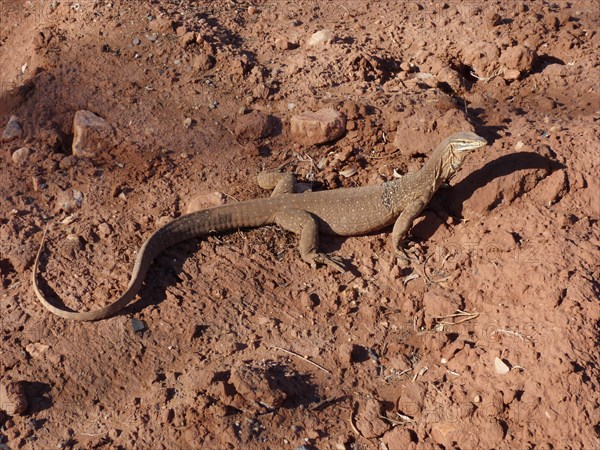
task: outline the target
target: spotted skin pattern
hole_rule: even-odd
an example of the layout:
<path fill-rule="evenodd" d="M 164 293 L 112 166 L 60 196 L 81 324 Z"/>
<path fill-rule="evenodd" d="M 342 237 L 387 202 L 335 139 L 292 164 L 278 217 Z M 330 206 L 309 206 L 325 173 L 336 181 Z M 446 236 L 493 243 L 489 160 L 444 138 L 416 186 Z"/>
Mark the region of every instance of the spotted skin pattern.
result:
<path fill-rule="evenodd" d="M 434 151 L 425 165 L 418 171 L 410 173 L 382 185 L 338 189 L 326 191 L 295 193 L 295 178 L 289 173 L 266 172 L 258 176 L 260 187 L 274 189 L 271 197 L 215 207 L 182 216 L 156 230 L 140 248 L 127 289 L 116 301 L 105 307 L 86 312 L 78 312 L 65 309 L 50 303 L 41 292 L 38 274 L 39 260 L 43 249 L 44 238 L 36 257 L 32 277 L 32 288 L 39 301 L 50 311 L 63 318 L 82 321 L 99 320 L 113 315 L 133 300 L 140 289 L 148 269 L 155 257 L 167 248 L 179 242 L 200 236 L 237 229 L 257 227 L 274 224 L 299 235 L 299 250 L 301 258 L 315 268 L 319 264 L 326 264 L 343 272 L 343 266 L 338 258 L 318 252 L 320 234 L 347 236 L 363 235 L 383 229 L 393 224 L 392 237 L 392 247 L 400 256 L 404 255 L 402 245 L 415 219 L 422 211 L 439 187 L 454 175 L 470 152 L 487 144 L 484 139 L 472 132 L 461 132 L 452 135 L 443 141 Z"/>

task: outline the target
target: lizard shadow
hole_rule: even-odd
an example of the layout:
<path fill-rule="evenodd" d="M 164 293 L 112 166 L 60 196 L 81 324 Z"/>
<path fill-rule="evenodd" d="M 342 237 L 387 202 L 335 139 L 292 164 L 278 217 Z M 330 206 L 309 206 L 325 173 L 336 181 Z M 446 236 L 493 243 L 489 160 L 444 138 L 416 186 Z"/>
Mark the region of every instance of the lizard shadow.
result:
<path fill-rule="evenodd" d="M 159 305 L 166 300 L 170 289 L 173 288 L 177 293 L 186 279 L 179 275 L 185 272 L 183 268 L 185 262 L 195 254 L 199 252 L 201 244 L 206 241 L 204 238 L 195 238 L 181 242 L 166 249 L 155 258 L 149 268 L 142 286 L 136 299 L 115 315 L 130 315 L 144 312 L 148 313 L 150 307 Z M 219 236 L 223 236 L 229 233 L 219 233 Z M 179 297 L 179 294 L 173 293 L 174 297 Z"/>
<path fill-rule="evenodd" d="M 414 227 L 411 233 L 421 239 L 426 240 L 430 238 L 441 224 L 451 215 L 461 217 L 464 203 L 474 195 L 476 191 L 496 179 L 508 176 L 521 170 L 540 169 L 552 172 L 564 168 L 563 164 L 533 152 L 520 152 L 504 155 L 487 163 L 482 167 L 472 172 L 455 185 L 437 192 L 424 212 L 425 220 L 423 220 Z M 491 209 L 496 206 L 492 204 Z M 434 215 L 430 213 L 433 209 Z M 518 192 L 518 196 L 523 194 Z"/>

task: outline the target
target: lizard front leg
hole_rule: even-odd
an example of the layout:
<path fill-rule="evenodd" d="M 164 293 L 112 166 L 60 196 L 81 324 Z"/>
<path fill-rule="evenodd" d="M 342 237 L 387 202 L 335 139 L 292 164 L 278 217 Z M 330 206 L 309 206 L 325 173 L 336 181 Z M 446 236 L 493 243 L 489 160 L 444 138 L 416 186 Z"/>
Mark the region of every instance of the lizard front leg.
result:
<path fill-rule="evenodd" d="M 409 262 L 410 260 L 404 248 L 404 242 L 413 223 L 416 218 L 422 211 L 426 205 L 426 201 L 419 199 L 414 201 L 404 209 L 395 222 L 392 233 L 392 247 L 396 254 L 406 262 Z"/>
<path fill-rule="evenodd" d="M 275 214 L 275 223 L 283 228 L 296 234 L 300 234 L 299 245 L 299 249 L 302 259 L 314 268 L 319 264 L 326 264 L 341 272 L 345 271 L 341 261 L 339 258 L 318 252 L 318 246 L 319 236 L 317 219 L 308 212 L 298 209 L 289 209 L 283 208 Z"/>
<path fill-rule="evenodd" d="M 277 170 L 271 171 L 263 171 L 257 175 L 257 181 L 260 187 L 267 190 L 272 190 L 271 198 L 282 194 L 294 193 L 296 190 L 296 178 L 292 173 L 286 172 L 281 172 Z"/>

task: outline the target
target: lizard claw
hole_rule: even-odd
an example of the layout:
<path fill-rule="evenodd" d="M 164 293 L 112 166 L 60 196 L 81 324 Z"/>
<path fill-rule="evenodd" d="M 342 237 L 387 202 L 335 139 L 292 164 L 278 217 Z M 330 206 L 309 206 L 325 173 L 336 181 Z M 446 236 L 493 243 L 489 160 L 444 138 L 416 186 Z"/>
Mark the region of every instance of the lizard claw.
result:
<path fill-rule="evenodd" d="M 414 257 L 410 257 L 407 252 L 407 248 L 413 247 L 415 243 L 408 241 L 404 241 L 398 246 L 400 247 L 395 248 L 395 253 L 397 257 L 401 260 L 403 264 L 408 265 L 412 262 L 419 263 L 418 259 Z"/>

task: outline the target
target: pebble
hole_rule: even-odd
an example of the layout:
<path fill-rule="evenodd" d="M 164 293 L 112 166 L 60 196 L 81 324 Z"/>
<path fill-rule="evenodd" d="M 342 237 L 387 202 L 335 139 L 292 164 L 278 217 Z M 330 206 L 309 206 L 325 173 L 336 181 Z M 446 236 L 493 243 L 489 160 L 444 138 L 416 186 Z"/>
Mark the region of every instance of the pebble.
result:
<path fill-rule="evenodd" d="M 144 321 L 132 318 L 131 321 L 131 326 L 133 331 L 136 332 L 140 332 L 145 330 L 146 328 L 146 324 Z"/>
<path fill-rule="evenodd" d="M 55 207 L 55 211 L 63 211 L 68 214 L 73 212 L 81 206 L 82 198 L 77 199 L 75 193 L 68 190 L 58 192 L 56 196 Z"/>
<path fill-rule="evenodd" d="M 496 357 L 494 361 L 495 372 L 501 375 L 504 375 L 510 372 L 510 367 L 501 359 L 497 357 Z"/>
<path fill-rule="evenodd" d="M 293 46 L 291 42 L 287 39 L 282 37 L 283 38 L 278 38 L 275 40 L 275 44 L 278 49 L 283 50 L 290 50 Z"/>
<path fill-rule="evenodd" d="M 23 133 L 23 130 L 16 116 L 12 115 L 9 120 L 2 134 L 2 141 L 8 142 L 18 138 L 22 137 Z"/>
<path fill-rule="evenodd" d="M 80 110 L 75 113 L 73 125 L 74 137 L 72 147 L 73 155 L 85 158 L 90 158 L 95 156 L 97 152 L 109 149 L 113 147 L 115 143 L 115 131 L 108 121 L 87 110 Z"/>
<path fill-rule="evenodd" d="M 294 141 L 304 145 L 314 145 L 332 141 L 342 136 L 346 130 L 346 116 L 333 108 L 326 108 L 313 112 L 306 112 L 292 117 L 291 122 L 291 134 Z"/>
<path fill-rule="evenodd" d="M 137 46 L 141 44 L 141 40 L 138 38 L 134 38 L 132 42 L 133 42 L 133 45 Z"/>
<path fill-rule="evenodd" d="M 112 230 L 110 225 L 106 223 L 102 223 L 98 225 L 98 233 L 101 237 L 105 238 L 107 237 L 111 234 Z"/>
<path fill-rule="evenodd" d="M 257 11 L 256 7 L 252 6 L 249 6 L 247 10 L 248 14 L 249 15 L 251 16 L 257 13 Z"/>
<path fill-rule="evenodd" d="M 32 186 L 34 191 L 37 192 L 47 187 L 47 183 L 43 182 L 41 178 L 37 176 L 33 176 L 32 179 Z"/>
<path fill-rule="evenodd" d="M 323 44 L 328 44 L 332 43 L 335 37 L 332 31 L 328 30 L 320 30 L 320 31 L 313 33 L 307 42 L 307 46 L 311 47 Z"/>
<path fill-rule="evenodd" d="M 12 155 L 12 161 L 16 164 L 21 164 L 25 162 L 27 160 L 31 153 L 31 149 L 26 147 L 22 147 L 15 151 Z"/>
<path fill-rule="evenodd" d="M 191 118 L 187 117 L 183 122 L 183 124 L 184 128 L 188 129 L 192 127 L 195 121 Z"/>

